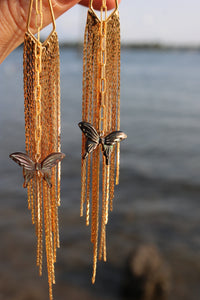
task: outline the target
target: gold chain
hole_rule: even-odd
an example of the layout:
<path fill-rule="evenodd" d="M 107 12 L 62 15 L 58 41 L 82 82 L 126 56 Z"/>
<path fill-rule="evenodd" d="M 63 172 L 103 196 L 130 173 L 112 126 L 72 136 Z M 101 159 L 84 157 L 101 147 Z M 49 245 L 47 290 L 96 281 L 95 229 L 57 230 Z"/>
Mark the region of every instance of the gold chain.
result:
<path fill-rule="evenodd" d="M 40 74 L 42 70 L 42 45 L 40 42 L 40 30 L 42 29 L 43 21 L 42 4 L 42 0 L 36 0 L 36 19 L 35 19 L 37 31 L 38 32 L 37 37 L 37 42 L 35 45 L 35 64 L 36 76 L 35 97 L 36 116 L 35 123 L 36 121 L 35 128 L 35 135 L 36 151 L 35 158 L 37 162 L 38 162 L 41 156 L 41 134 L 42 136 L 41 127 L 41 92 L 40 78 Z"/>
<path fill-rule="evenodd" d="M 99 120 L 100 124 L 99 128 L 101 134 L 104 134 L 105 126 L 106 122 L 105 117 L 105 107 L 106 87 L 106 44 L 107 24 L 107 11 L 106 0 L 102 0 L 100 25 L 101 23 L 100 30 L 100 95 L 101 99 L 100 104 L 100 116 Z"/>
<path fill-rule="evenodd" d="M 40 39 L 40 30 L 42 29 L 43 21 L 42 5 L 42 0 L 36 0 L 36 16 L 35 23 L 37 30 L 38 37 L 37 35 L 38 42 Z"/>

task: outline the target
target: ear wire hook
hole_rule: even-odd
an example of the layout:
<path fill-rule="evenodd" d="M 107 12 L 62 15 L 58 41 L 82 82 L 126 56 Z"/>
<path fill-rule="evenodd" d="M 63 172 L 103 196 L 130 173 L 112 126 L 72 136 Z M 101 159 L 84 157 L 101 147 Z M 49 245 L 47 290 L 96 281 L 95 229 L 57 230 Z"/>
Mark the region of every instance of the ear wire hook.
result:
<path fill-rule="evenodd" d="M 119 5 L 118 0 L 115 0 L 115 8 L 113 12 L 111 13 L 107 19 L 108 20 L 117 10 L 118 12 L 118 9 Z M 89 9 L 97 16 L 94 10 L 93 5 L 93 0 L 90 0 L 89 3 Z M 99 19 L 98 16 L 97 18 Z"/>
<path fill-rule="evenodd" d="M 30 31 L 29 32 L 30 23 L 31 15 L 33 4 L 33 0 L 31 0 L 29 6 L 28 19 L 27 20 L 26 29 L 29 33 Z"/>
<path fill-rule="evenodd" d="M 55 18 L 54 14 L 51 0 L 48 0 L 50 8 L 51 16 L 52 17 L 53 31 L 56 30 L 56 25 Z"/>
<path fill-rule="evenodd" d="M 26 29 L 29 33 L 31 33 L 30 29 L 31 13 L 32 15 L 33 5 L 33 0 L 30 0 L 30 2 L 28 16 L 27 22 Z M 50 11 L 51 16 L 52 20 L 53 28 L 51 33 L 56 30 L 55 16 L 54 15 L 52 4 L 51 0 L 48 0 Z"/>

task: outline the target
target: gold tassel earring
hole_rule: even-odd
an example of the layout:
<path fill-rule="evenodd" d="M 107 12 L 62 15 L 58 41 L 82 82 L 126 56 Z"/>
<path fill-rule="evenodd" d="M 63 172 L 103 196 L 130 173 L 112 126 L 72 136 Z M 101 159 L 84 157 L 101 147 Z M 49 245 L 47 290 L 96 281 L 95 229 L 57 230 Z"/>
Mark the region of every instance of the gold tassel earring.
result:
<path fill-rule="evenodd" d="M 45 241 L 47 266 L 49 289 L 49 299 L 53 300 L 52 289 L 52 285 L 55 281 L 54 263 L 56 262 L 56 251 L 60 246 L 59 238 L 58 215 L 58 208 L 60 204 L 60 164 L 65 155 L 60 152 L 61 148 L 60 137 L 60 68 L 59 47 L 55 24 L 55 20 L 51 0 L 48 0 L 50 13 L 52 18 L 53 29 L 48 38 L 42 43 L 40 40 L 40 32 L 43 26 L 43 6 L 42 0 L 30 0 L 29 13 L 27 23 L 27 29 L 24 39 L 24 54 L 23 58 L 24 76 L 24 101 L 25 123 L 25 137 L 26 153 L 18 152 L 12 153 L 10 156 L 16 163 L 23 167 L 24 187 L 27 188 L 28 200 L 28 207 L 31 211 L 32 215 L 32 222 L 35 226 L 37 239 L 37 265 L 39 268 L 39 275 L 42 276 L 43 248 L 43 238 Z M 33 10 L 35 18 L 35 25 L 37 29 L 37 34 L 35 37 L 30 30 L 30 23 Z"/>
<path fill-rule="evenodd" d="M 120 24 L 118 8 L 118 0 L 115 1 L 116 5 L 115 10 L 107 17 L 107 11 L 106 0 L 102 0 L 100 19 L 96 14 L 93 8 L 93 1 L 90 0 L 84 39 L 83 78 L 82 117 L 82 121 L 78 124 L 82 132 L 82 151 L 81 180 L 82 189 L 81 192 L 81 202 L 80 215 L 83 216 L 84 204 L 86 202 L 86 225 L 89 226 L 90 212 L 91 205 L 91 241 L 93 244 L 93 270 L 92 283 L 95 283 L 97 260 L 99 252 L 99 259 L 106 261 L 106 225 L 108 221 L 108 212 L 113 210 L 114 187 L 119 181 L 120 141 L 128 137 L 126 134 L 120 130 Z M 99 216 L 100 204 L 100 174 L 102 174 L 102 212 L 101 221 Z M 100 169 L 100 145 L 102 150 L 102 166 Z"/>

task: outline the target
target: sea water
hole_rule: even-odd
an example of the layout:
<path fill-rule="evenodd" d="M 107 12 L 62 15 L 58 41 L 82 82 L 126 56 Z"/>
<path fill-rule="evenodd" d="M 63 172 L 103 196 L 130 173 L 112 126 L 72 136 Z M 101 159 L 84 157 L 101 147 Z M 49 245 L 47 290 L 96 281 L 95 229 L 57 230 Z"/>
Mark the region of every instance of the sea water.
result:
<path fill-rule="evenodd" d="M 199 294 L 200 266 L 200 113 L 200 53 L 196 51 L 177 51 L 139 50 L 123 49 L 121 57 L 121 128 L 129 137 L 121 143 L 121 162 L 120 185 L 116 190 L 116 196 L 114 202 L 114 210 L 109 219 L 108 259 L 111 263 L 111 270 L 101 265 L 99 279 L 97 274 L 97 287 L 91 292 L 106 296 L 110 299 L 120 299 L 118 286 L 120 281 L 120 276 L 113 276 L 115 268 L 121 267 L 129 252 L 138 244 L 150 243 L 158 247 L 169 264 L 176 279 L 184 286 L 185 300 L 197 299 Z M 61 107 L 62 129 L 62 151 L 67 155 L 62 164 L 62 203 L 60 211 L 61 217 L 61 240 L 60 269 L 59 278 L 71 286 L 79 284 L 84 290 L 90 290 L 88 265 L 91 269 L 91 249 L 87 248 L 90 241 L 89 230 L 84 228 L 84 221 L 79 220 L 81 132 L 77 124 L 81 121 L 82 65 L 82 51 L 75 49 L 61 49 Z M 8 159 L 9 154 L 16 151 L 25 151 L 24 134 L 22 49 L 18 48 L 0 65 L 0 90 L 1 94 L 0 107 L 0 207 L 1 256 L 5 255 L 9 244 L 5 237 L 10 231 L 15 240 L 24 229 L 24 238 L 26 230 L 21 224 L 30 222 L 30 216 L 26 210 L 26 193 L 22 187 L 23 180 L 21 168 Z M 112 283 L 110 289 L 100 288 L 104 278 L 104 273 Z M 174 291 L 175 299 L 183 299 L 180 292 L 175 284 Z M 6 262 L 13 267 L 13 272 L 17 272 L 8 258 Z M 34 255 L 35 247 L 29 251 Z M 19 252 L 23 251 L 19 245 Z M 30 224 L 29 231 L 33 230 Z M 3 264 L 0 257 L 0 266 Z"/>

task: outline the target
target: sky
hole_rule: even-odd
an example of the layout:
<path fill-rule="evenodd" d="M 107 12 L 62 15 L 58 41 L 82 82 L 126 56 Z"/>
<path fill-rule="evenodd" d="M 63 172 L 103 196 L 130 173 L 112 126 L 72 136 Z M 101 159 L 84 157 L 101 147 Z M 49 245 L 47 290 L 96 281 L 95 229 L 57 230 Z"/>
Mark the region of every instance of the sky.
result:
<path fill-rule="evenodd" d="M 121 36 L 122 42 L 130 43 L 135 42 L 156 42 L 165 44 L 188 45 L 200 45 L 200 0 L 121 0 L 121 3 L 119 7 L 121 24 Z M 86 21 L 87 9 L 79 5 L 76 5 L 57 20 L 57 29 L 60 41 L 74 42 L 83 40 L 84 30 Z"/>

